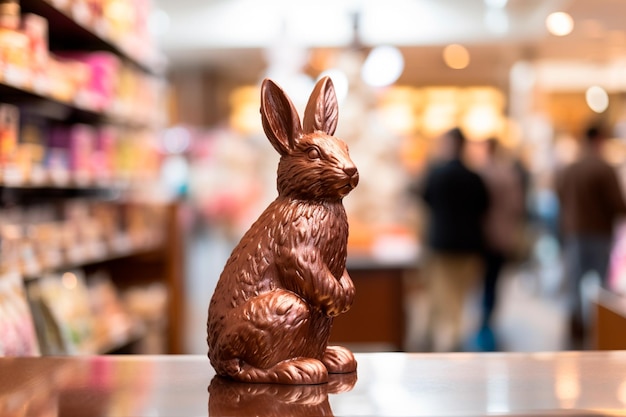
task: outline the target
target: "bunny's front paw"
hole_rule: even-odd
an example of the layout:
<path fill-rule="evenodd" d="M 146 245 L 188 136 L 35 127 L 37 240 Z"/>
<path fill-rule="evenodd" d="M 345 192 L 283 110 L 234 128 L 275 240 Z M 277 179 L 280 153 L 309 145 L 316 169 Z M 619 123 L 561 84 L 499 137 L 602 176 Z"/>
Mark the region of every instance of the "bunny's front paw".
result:
<path fill-rule="evenodd" d="M 328 346 L 323 356 L 322 361 L 326 367 L 329 373 L 348 373 L 356 371 L 357 367 L 357 363 L 352 352 L 346 348 L 341 346 Z"/>
<path fill-rule="evenodd" d="M 334 294 L 332 298 L 328 300 L 325 311 L 326 315 L 330 317 L 334 317 L 346 312 L 349 310 L 353 303 L 355 294 L 355 288 L 352 281 L 346 271 L 341 278 L 334 283 Z"/>

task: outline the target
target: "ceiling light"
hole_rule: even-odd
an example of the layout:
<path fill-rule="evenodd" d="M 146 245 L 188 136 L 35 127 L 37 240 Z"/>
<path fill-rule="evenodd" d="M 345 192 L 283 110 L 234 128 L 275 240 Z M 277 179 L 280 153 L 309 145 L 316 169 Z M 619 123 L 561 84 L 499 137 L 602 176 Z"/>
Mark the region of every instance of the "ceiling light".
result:
<path fill-rule="evenodd" d="M 443 54 L 443 58 L 447 66 L 453 69 L 462 69 L 466 68 L 469 64 L 470 60 L 470 56 L 468 50 L 464 46 L 457 44 L 450 44 L 444 48 Z"/>
<path fill-rule="evenodd" d="M 378 46 L 369 53 L 362 67 L 361 74 L 363 81 L 367 84 L 373 87 L 382 87 L 392 85 L 401 75 L 404 68 L 404 59 L 402 54 L 398 48 L 391 46 Z"/>
<path fill-rule="evenodd" d="M 609 98 L 608 94 L 604 88 L 597 86 L 593 86 L 588 88 L 585 95 L 587 104 L 590 108 L 592 110 L 597 113 L 601 113 L 605 111 L 608 107 L 609 103 Z"/>
<path fill-rule="evenodd" d="M 568 13 L 562 12 L 556 12 L 549 15 L 546 19 L 546 27 L 550 33 L 556 36 L 565 36 L 571 33 L 574 26 L 574 22 L 572 17 Z"/>

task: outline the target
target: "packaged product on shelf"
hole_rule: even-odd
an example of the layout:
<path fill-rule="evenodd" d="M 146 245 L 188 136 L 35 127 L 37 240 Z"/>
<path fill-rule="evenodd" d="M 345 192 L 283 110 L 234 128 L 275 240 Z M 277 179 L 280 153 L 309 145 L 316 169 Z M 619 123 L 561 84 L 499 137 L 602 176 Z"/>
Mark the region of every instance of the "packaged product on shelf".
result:
<path fill-rule="evenodd" d="M 116 240 L 121 233 L 121 223 L 119 211 L 117 205 L 109 202 L 97 201 L 92 204 L 92 211 L 94 219 L 98 222 L 101 232 L 102 241 L 104 242 L 109 252 L 113 253 L 117 252 L 115 249 L 115 244 Z"/>
<path fill-rule="evenodd" d="M 0 180 L 6 184 L 18 183 L 22 181 L 19 171 L 16 164 L 19 121 L 19 112 L 17 107 L 7 104 L 0 104 Z"/>
<path fill-rule="evenodd" d="M 128 66 L 123 66 L 119 74 L 119 81 L 116 96 L 115 114 L 125 118 L 130 121 L 150 127 L 159 126 L 165 119 L 166 108 L 162 105 L 164 95 L 165 85 L 162 79 L 148 74 L 142 73 Z"/>
<path fill-rule="evenodd" d="M 58 224 L 55 220 L 55 207 L 48 205 L 31 206 L 27 209 L 21 208 L 3 209 L 0 213 L 0 218 L 3 222 L 0 226 L 0 240 L 12 242 L 12 247 L 16 249 L 14 265 L 25 277 L 36 277 L 43 271 L 59 267 L 63 261 L 61 254 L 59 229 Z"/>
<path fill-rule="evenodd" d="M 90 68 L 85 64 L 75 60 L 64 58 L 56 54 L 50 54 L 48 61 L 48 78 L 49 82 L 45 93 L 52 98 L 65 103 L 75 103 L 80 106 L 84 99 L 90 77 Z"/>
<path fill-rule="evenodd" d="M 35 255 L 43 270 L 53 270 L 63 266 L 63 260 L 61 246 L 61 235 L 60 228 L 63 226 L 58 222 L 48 222 L 45 223 L 30 225 L 27 233 L 29 237 L 33 239 L 35 246 Z"/>
<path fill-rule="evenodd" d="M 92 110 L 104 112 L 111 111 L 114 102 L 120 68 L 120 61 L 118 57 L 111 53 L 105 52 L 65 52 L 58 55 L 70 62 L 83 65 L 87 70 L 87 76 L 79 86 L 77 95 L 74 101 L 78 106 Z"/>
<path fill-rule="evenodd" d="M 51 182 L 58 186 L 62 186 L 68 184 L 70 179 L 70 161 L 69 138 L 66 127 L 55 127 L 50 129 L 47 139 L 47 149 L 45 163 L 45 167 Z"/>
<path fill-rule="evenodd" d="M 86 286 L 83 272 L 78 269 L 57 274 L 49 274 L 31 283 L 30 286 L 37 287 L 37 295 L 50 313 L 60 332 L 62 343 L 61 349 L 67 354 L 88 354 L 96 352 L 94 336 L 94 322 L 89 303 L 89 294 Z"/>
<path fill-rule="evenodd" d="M 19 238 L 19 231 L 15 225 L 15 220 L 11 219 L 10 210 L 0 210 L 0 217 L 2 221 L 0 223 L 0 270 L 19 270 L 19 252 L 18 248 Z"/>
<path fill-rule="evenodd" d="M 120 118 L 125 117 L 131 118 L 135 121 L 139 121 L 135 114 L 139 109 L 133 106 L 132 98 L 134 96 L 136 84 L 136 74 L 129 66 L 125 65 L 120 67 L 120 70 L 118 74 L 118 81 L 116 87 L 114 104 L 112 110 L 112 114 Z"/>
<path fill-rule="evenodd" d="M 98 129 L 96 133 L 96 138 L 92 156 L 93 179 L 96 184 L 106 185 L 110 185 L 114 177 L 115 172 L 114 167 L 115 144 L 117 135 L 115 127 L 109 126 L 103 126 Z"/>
<path fill-rule="evenodd" d="M 128 183 L 134 182 L 146 187 L 150 181 L 154 181 L 158 180 L 160 163 L 162 157 L 158 149 L 156 135 L 153 130 L 145 129 L 140 130 L 134 129 L 122 131 L 116 143 L 115 160 L 115 164 L 116 176 L 121 180 Z"/>
<path fill-rule="evenodd" d="M 10 0 L 5 0 L 0 3 L 0 79 L 4 82 L 11 85 L 19 87 L 28 87 L 31 79 L 29 49 L 29 39 L 27 35 L 20 31 L 20 7 L 19 2 Z"/>
<path fill-rule="evenodd" d="M 36 336 L 31 311 L 27 302 L 23 279 L 19 272 L 20 244 L 19 232 L 16 227 L 3 222 L 0 226 L 0 356 L 30 356 L 39 354 L 39 347 Z M 13 215 L 4 209 L 0 215 L 4 219 L 8 218 L 9 222 L 14 222 Z"/>
<path fill-rule="evenodd" d="M 162 156 L 159 150 L 156 132 L 147 128 L 136 132 L 133 139 L 136 155 L 141 156 L 135 159 L 132 168 L 134 180 L 144 184 L 157 181 L 160 173 L 160 168 Z"/>
<path fill-rule="evenodd" d="M 130 287 L 122 293 L 122 298 L 126 309 L 130 315 L 138 319 L 143 323 L 144 333 L 139 346 L 138 351 L 144 354 L 160 354 L 165 353 L 166 345 L 165 339 L 167 322 L 167 302 L 168 296 L 166 286 L 161 283 L 156 283 L 148 285 Z"/>
<path fill-rule="evenodd" d="M 132 170 L 134 163 L 139 155 L 135 151 L 134 147 L 136 145 L 126 131 L 120 131 L 120 135 L 115 144 L 115 158 L 114 162 L 116 177 L 121 181 L 126 183 L 132 181 Z"/>
<path fill-rule="evenodd" d="M 101 0 L 72 0 L 69 4 L 69 8 L 72 18 L 77 22 L 90 30 L 94 30 L 96 20 L 98 17 L 97 13 Z"/>
<path fill-rule="evenodd" d="M 102 2 L 103 20 L 107 27 L 108 37 L 115 42 L 124 53 L 140 62 L 149 63 L 153 61 L 156 54 L 156 49 L 153 38 L 149 29 L 148 22 L 152 8 L 152 2 L 148 0 L 135 0 L 131 2 L 115 0 L 105 0 Z"/>
<path fill-rule="evenodd" d="M 107 234 L 107 239 L 112 253 L 118 255 L 124 255 L 130 253 L 134 248 L 128 226 L 129 222 L 127 212 L 128 208 L 128 204 L 119 204 L 109 206 L 109 210 L 105 213 L 110 216 L 108 220 L 115 223 L 114 232 Z"/>
<path fill-rule="evenodd" d="M 21 273 L 26 276 L 36 276 L 42 272 L 42 266 L 36 253 L 35 242 L 32 237 L 27 235 L 26 226 L 20 224 L 19 229 L 20 239 L 19 237 L 19 242 Z"/>
<path fill-rule="evenodd" d="M 86 253 L 80 241 L 80 225 L 66 219 L 62 222 L 62 226 L 59 231 L 63 261 L 70 265 L 78 265 L 86 261 Z"/>
<path fill-rule="evenodd" d="M 147 214 L 147 210 L 143 210 L 143 207 L 133 204 L 126 206 L 126 214 L 127 228 L 133 247 L 137 248 L 141 248 L 146 246 L 145 232 L 146 228 L 146 223 L 147 217 L 144 215 Z"/>
<path fill-rule="evenodd" d="M 20 24 L 20 15 L 21 9 L 20 4 L 18 0 L 2 0 L 0 3 L 0 28 L 3 28 L 17 30 Z"/>
<path fill-rule="evenodd" d="M 20 118 L 20 131 L 17 155 L 17 164 L 21 173 L 21 177 L 28 183 L 34 185 L 44 184 L 47 180 L 47 174 L 45 166 L 46 146 L 46 137 L 48 133 L 48 129 L 46 120 L 40 117 L 24 115 Z"/>
<path fill-rule="evenodd" d="M 28 304 L 22 278 L 17 272 L 0 271 L 0 356 L 36 356 L 40 354 L 38 342 L 33 323 L 33 319 L 30 308 Z"/>
<path fill-rule="evenodd" d="M 48 76 L 49 47 L 48 42 L 48 21 L 41 16 L 29 13 L 22 15 L 22 31 L 28 37 L 29 43 L 29 58 L 31 70 L 31 86 L 35 92 L 42 94 L 47 94 L 47 87 L 49 83 Z"/>
<path fill-rule="evenodd" d="M 94 317 L 99 318 L 95 322 L 94 332 L 99 351 L 106 351 L 120 346 L 128 342 L 130 337 L 138 331 L 138 321 L 132 318 L 121 301 L 119 293 L 112 281 L 110 276 L 106 272 L 98 271 L 88 278 L 88 290 L 91 310 Z"/>
<path fill-rule="evenodd" d="M 125 227 L 133 247 L 135 248 L 152 249 L 162 244 L 164 239 L 163 230 L 163 226 L 166 220 L 164 206 L 156 204 L 128 204 L 123 206 Z"/>
<path fill-rule="evenodd" d="M 106 25 L 108 37 L 121 47 L 123 50 L 127 50 L 125 44 L 128 40 L 129 34 L 135 30 L 134 24 L 135 22 L 135 1 L 131 2 L 124 2 L 117 0 L 102 0 L 102 11 L 103 23 Z"/>
<path fill-rule="evenodd" d="M 50 308 L 47 301 L 43 299 L 38 281 L 32 281 L 27 283 L 26 290 L 28 302 L 31 310 L 36 334 L 40 350 L 43 355 L 61 355 L 69 353 L 69 349 L 66 345 L 65 339 L 62 335 L 60 326 Z"/>
<path fill-rule="evenodd" d="M 79 185 L 84 185 L 89 183 L 92 178 L 92 157 L 93 147 L 96 140 L 96 131 L 92 126 L 84 124 L 76 124 L 66 128 L 61 128 L 61 134 L 67 134 L 68 138 L 71 176 L 74 182 Z"/>
<path fill-rule="evenodd" d="M 111 252 L 118 254 L 122 254 L 130 252 L 134 250 L 150 250 L 159 246 L 163 243 L 164 235 L 165 216 L 166 214 L 164 206 L 158 204 L 132 203 L 127 203 L 116 204 L 114 211 L 110 208 L 99 207 L 98 211 L 100 218 L 106 219 L 108 225 L 111 222 L 115 222 L 120 226 L 114 227 L 115 233 L 108 233 L 104 235 L 106 240 L 111 246 Z"/>
<path fill-rule="evenodd" d="M 91 249 L 89 241 L 88 226 L 89 221 L 88 206 L 87 202 L 82 200 L 67 202 L 64 206 L 64 216 L 65 242 L 66 256 L 69 262 L 76 264 L 80 264 L 87 261 L 92 260 Z"/>
<path fill-rule="evenodd" d="M 1 237 L 12 243 L 16 250 L 15 267 L 18 272 L 25 276 L 34 276 L 41 272 L 41 267 L 35 254 L 35 249 L 32 241 L 29 237 L 25 235 L 24 225 L 19 223 L 13 222 L 14 223 L 7 222 L 2 225 Z"/>
<path fill-rule="evenodd" d="M 68 13 L 70 9 L 70 6 L 73 0 L 50 0 L 50 3 L 57 9 L 65 12 Z"/>
<path fill-rule="evenodd" d="M 91 217 L 91 216 L 83 221 L 82 235 L 81 238 L 84 243 L 87 259 L 92 260 L 98 260 L 103 259 L 108 255 L 108 251 L 104 241 L 103 242 L 102 230 L 100 225 L 95 218 Z"/>

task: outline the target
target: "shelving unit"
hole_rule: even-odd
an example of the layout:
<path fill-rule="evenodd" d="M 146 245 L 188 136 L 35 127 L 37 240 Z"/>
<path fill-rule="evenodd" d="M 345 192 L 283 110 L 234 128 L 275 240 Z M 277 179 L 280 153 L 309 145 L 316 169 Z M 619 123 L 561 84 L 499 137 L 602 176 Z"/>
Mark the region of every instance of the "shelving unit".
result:
<path fill-rule="evenodd" d="M 162 352 L 180 353 L 182 348 L 182 240 L 179 226 L 180 209 L 176 202 L 146 201 L 143 196 L 135 197 L 135 189 L 146 189 L 144 167 L 138 166 L 136 173 L 118 160 L 114 169 L 120 170 L 104 180 L 94 173 L 86 179 L 72 172 L 62 180 L 48 172 L 37 179 L 8 174 L 7 163 L 0 157 L 0 259 L 8 257 L 17 265 L 33 310 L 33 294 L 40 294 L 34 290 L 49 274 L 61 278 L 81 276 L 87 285 L 94 274 L 107 276 L 121 295 L 130 289 L 159 285 L 166 290 L 167 300 L 165 309 L 166 321 L 160 330 L 163 340 Z M 45 18 L 48 23 L 49 50 L 54 53 L 110 53 L 133 83 L 138 81 L 140 90 L 144 83 L 161 83 L 162 59 L 149 47 L 136 48 L 142 37 L 111 30 L 106 20 L 95 15 L 79 1 L 20 0 L 21 14 L 31 13 Z M 159 102 L 147 107 L 124 101 L 129 97 L 116 97 L 109 103 L 93 106 L 77 94 L 67 97 L 59 97 L 38 84 L 8 77 L 0 68 L 0 103 L 17 106 L 21 115 L 36 116 L 56 126 L 74 126 L 78 124 L 98 129 L 111 128 L 135 134 L 158 131 L 160 114 L 150 114 L 159 108 Z M 81 353 L 103 353 L 121 350 L 142 353 L 142 345 L 150 335 L 149 323 L 136 324 L 136 319 L 125 333 L 121 332 L 110 340 L 100 339 L 93 343 L 94 351 Z M 54 262 L 40 256 L 42 241 L 40 235 L 43 230 L 52 235 L 66 229 L 74 230 L 74 250 L 69 250 L 67 244 L 54 243 L 43 249 L 53 253 Z M 140 156 L 133 154 L 134 148 L 119 150 L 115 152 L 126 152 L 126 158 Z M 29 211 L 44 211 L 33 216 L 38 220 L 30 224 Z M 122 137 L 119 142 L 132 143 L 133 138 Z M 0 301 L 0 334 L 3 317 Z M 28 256 L 34 259 L 32 263 L 23 262 Z M 0 342 L 0 357 L 4 351 Z M 0 262 L 0 281 L 3 276 Z"/>

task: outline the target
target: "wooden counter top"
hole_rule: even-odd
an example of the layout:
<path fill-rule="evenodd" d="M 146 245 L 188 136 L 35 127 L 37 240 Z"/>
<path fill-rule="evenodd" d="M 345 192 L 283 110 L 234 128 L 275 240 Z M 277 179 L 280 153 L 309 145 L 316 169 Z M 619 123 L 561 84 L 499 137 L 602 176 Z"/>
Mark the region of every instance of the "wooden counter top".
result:
<path fill-rule="evenodd" d="M 574 352 L 527 354 L 418 354 L 384 353 L 358 354 L 359 374 L 332 378 L 328 385 L 294 387 L 232 383 L 216 378 L 205 356 L 103 356 L 76 358 L 0 358 L 0 416 L 207 416 L 237 415 L 278 416 L 472 416 L 495 415 L 626 415 L 626 351 L 608 352 Z"/>

